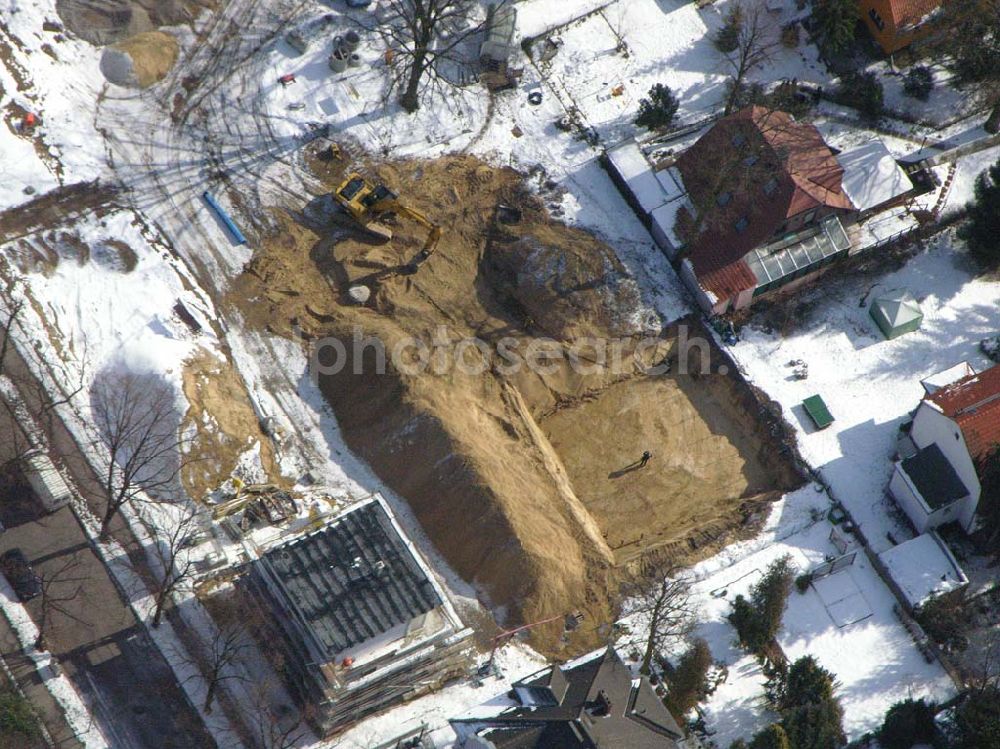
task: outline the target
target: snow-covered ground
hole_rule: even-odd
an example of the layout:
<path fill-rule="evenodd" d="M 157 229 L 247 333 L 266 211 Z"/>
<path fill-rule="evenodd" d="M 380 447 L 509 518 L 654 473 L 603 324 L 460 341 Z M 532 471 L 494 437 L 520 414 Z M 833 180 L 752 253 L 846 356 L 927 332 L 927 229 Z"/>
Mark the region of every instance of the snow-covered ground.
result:
<path fill-rule="evenodd" d="M 926 662 L 894 612 L 895 598 L 859 551 L 852 566 L 816 582 L 804 593 L 792 591 L 777 640 L 791 662 L 808 654 L 837 676 L 837 693 L 845 712 L 844 726 L 850 741 L 879 727 L 889 706 L 908 697 L 944 700 L 954 695 L 954 686 L 939 664 Z M 696 588 L 702 599 L 701 624 L 696 633 L 708 641 L 714 657 L 728 665 L 728 676 L 704 705 L 707 727 L 718 747 L 726 747 L 737 738 L 747 738 L 777 718 L 765 709 L 763 686 L 766 680 L 755 658 L 735 646 L 735 631 L 726 619 L 736 595 L 745 594 L 773 561 L 787 554 L 799 574 L 840 553 L 829 540 L 832 526 L 823 519 L 797 533 L 745 557 L 699 582 Z"/>
<path fill-rule="evenodd" d="M 888 533 L 900 541 L 910 536 L 904 526 L 894 519 L 894 508 L 886 493 L 899 426 L 917 406 L 924 392 L 919 380 L 966 360 L 980 370 L 990 364 L 978 350 L 978 341 L 1000 328 L 1000 283 L 976 277 L 976 270 L 951 231 L 937 236 L 900 269 L 880 277 L 827 275 L 818 287 L 798 295 L 802 309 L 792 331 L 785 336 L 752 323 L 743 329 L 740 342 L 729 350 L 748 377 L 781 404 L 790 423 L 796 428 L 803 457 L 829 481 L 837 499 L 847 507 L 878 552 L 892 546 Z M 905 287 L 918 299 L 925 317 L 919 331 L 886 342 L 867 311 L 872 301 L 883 293 Z M 820 393 L 836 419 L 829 428 L 817 432 L 801 407 L 802 399 Z M 796 381 L 787 362 L 800 359 L 809 365 L 809 378 Z"/>

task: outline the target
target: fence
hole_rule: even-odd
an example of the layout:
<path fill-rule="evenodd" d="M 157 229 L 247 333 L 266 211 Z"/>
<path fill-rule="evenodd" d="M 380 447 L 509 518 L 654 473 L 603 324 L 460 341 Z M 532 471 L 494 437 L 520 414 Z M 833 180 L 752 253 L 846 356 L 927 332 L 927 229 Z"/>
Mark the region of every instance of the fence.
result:
<path fill-rule="evenodd" d="M 810 573 L 812 580 L 817 580 L 836 573 L 854 564 L 857 555 L 856 551 L 841 556 L 828 562 L 823 563 L 817 567 Z"/>

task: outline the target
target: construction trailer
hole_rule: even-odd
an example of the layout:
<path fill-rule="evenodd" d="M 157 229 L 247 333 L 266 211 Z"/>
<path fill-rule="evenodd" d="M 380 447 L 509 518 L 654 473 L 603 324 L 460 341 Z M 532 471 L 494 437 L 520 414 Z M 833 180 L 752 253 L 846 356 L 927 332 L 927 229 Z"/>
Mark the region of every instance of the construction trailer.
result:
<path fill-rule="evenodd" d="M 24 456 L 24 474 L 35 495 L 41 503 L 46 512 L 52 512 L 62 507 L 68 503 L 72 495 L 70 488 L 50 458 L 48 454 L 39 449 L 33 449 Z"/>
<path fill-rule="evenodd" d="M 434 581 L 424 561 L 402 533 L 383 499 L 377 496 L 355 506 L 315 530 L 269 548 L 253 561 L 240 583 L 261 604 L 283 656 L 283 676 L 316 731 L 325 737 L 344 729 L 368 715 L 436 689 L 449 680 L 471 672 L 470 644 L 471 630 L 464 627 L 442 589 Z"/>

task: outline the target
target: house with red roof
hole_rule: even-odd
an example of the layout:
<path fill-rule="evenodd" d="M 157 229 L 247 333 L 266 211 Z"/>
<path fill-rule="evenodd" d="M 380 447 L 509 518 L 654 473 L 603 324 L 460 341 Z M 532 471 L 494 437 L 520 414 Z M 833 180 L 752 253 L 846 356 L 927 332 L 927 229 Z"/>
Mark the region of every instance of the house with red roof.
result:
<path fill-rule="evenodd" d="M 933 28 L 932 21 L 942 5 L 941 0 L 861 0 L 859 6 L 860 13 L 872 36 L 886 54 L 892 54 L 927 36 Z"/>
<path fill-rule="evenodd" d="M 639 143 L 629 140 L 607 151 L 604 164 L 629 204 L 671 261 L 703 310 L 710 315 L 747 307 L 756 299 L 771 293 L 787 292 L 819 276 L 839 259 L 864 248 L 852 246 L 847 227 L 903 202 L 914 190 L 913 183 L 878 138 L 842 154 L 828 146 L 814 125 L 797 121 L 789 114 L 754 105 L 714 122 L 682 152 L 655 163 Z"/>
<path fill-rule="evenodd" d="M 981 493 L 980 472 L 982 461 L 1000 446 L 1000 365 L 977 373 L 967 362 L 948 370 L 955 378 L 936 376 L 924 382 L 925 395 L 915 412 L 909 433 L 908 447 L 902 449 L 889 485 L 890 493 L 909 518 L 919 533 L 956 521 L 967 532 L 974 531 L 976 511 Z"/>

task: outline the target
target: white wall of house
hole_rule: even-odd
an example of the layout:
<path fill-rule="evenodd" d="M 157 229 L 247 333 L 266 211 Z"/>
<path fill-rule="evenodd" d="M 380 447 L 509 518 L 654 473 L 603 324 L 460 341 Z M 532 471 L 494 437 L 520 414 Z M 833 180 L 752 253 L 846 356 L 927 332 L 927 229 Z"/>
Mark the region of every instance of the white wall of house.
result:
<path fill-rule="evenodd" d="M 692 293 L 701 308 L 708 314 L 720 314 L 728 309 L 729 300 L 724 300 L 720 301 L 715 299 L 706 292 L 699 284 L 691 263 L 689 259 L 685 258 L 680 265 L 680 275 L 682 280 Z"/>
<path fill-rule="evenodd" d="M 928 530 L 930 521 L 930 513 L 927 507 L 920 499 L 902 468 L 901 463 L 897 462 L 889 486 L 890 494 L 899 506 L 903 510 L 914 526 L 918 534 L 922 534 Z"/>
<path fill-rule="evenodd" d="M 963 524 L 963 517 L 968 505 L 968 498 L 955 501 L 939 508 L 933 510 L 919 493 L 903 469 L 901 462 L 897 462 L 889 487 L 891 495 L 908 516 L 919 534 L 932 530 L 951 522 L 957 521 Z"/>
<path fill-rule="evenodd" d="M 921 449 L 931 444 L 936 443 L 970 493 L 969 498 L 963 502 L 958 511 L 959 522 L 967 532 L 973 529 L 975 514 L 981 492 L 981 487 L 975 466 L 959 427 L 954 421 L 943 414 L 930 401 L 922 401 L 916 412 L 910 434 L 917 447 Z"/>

